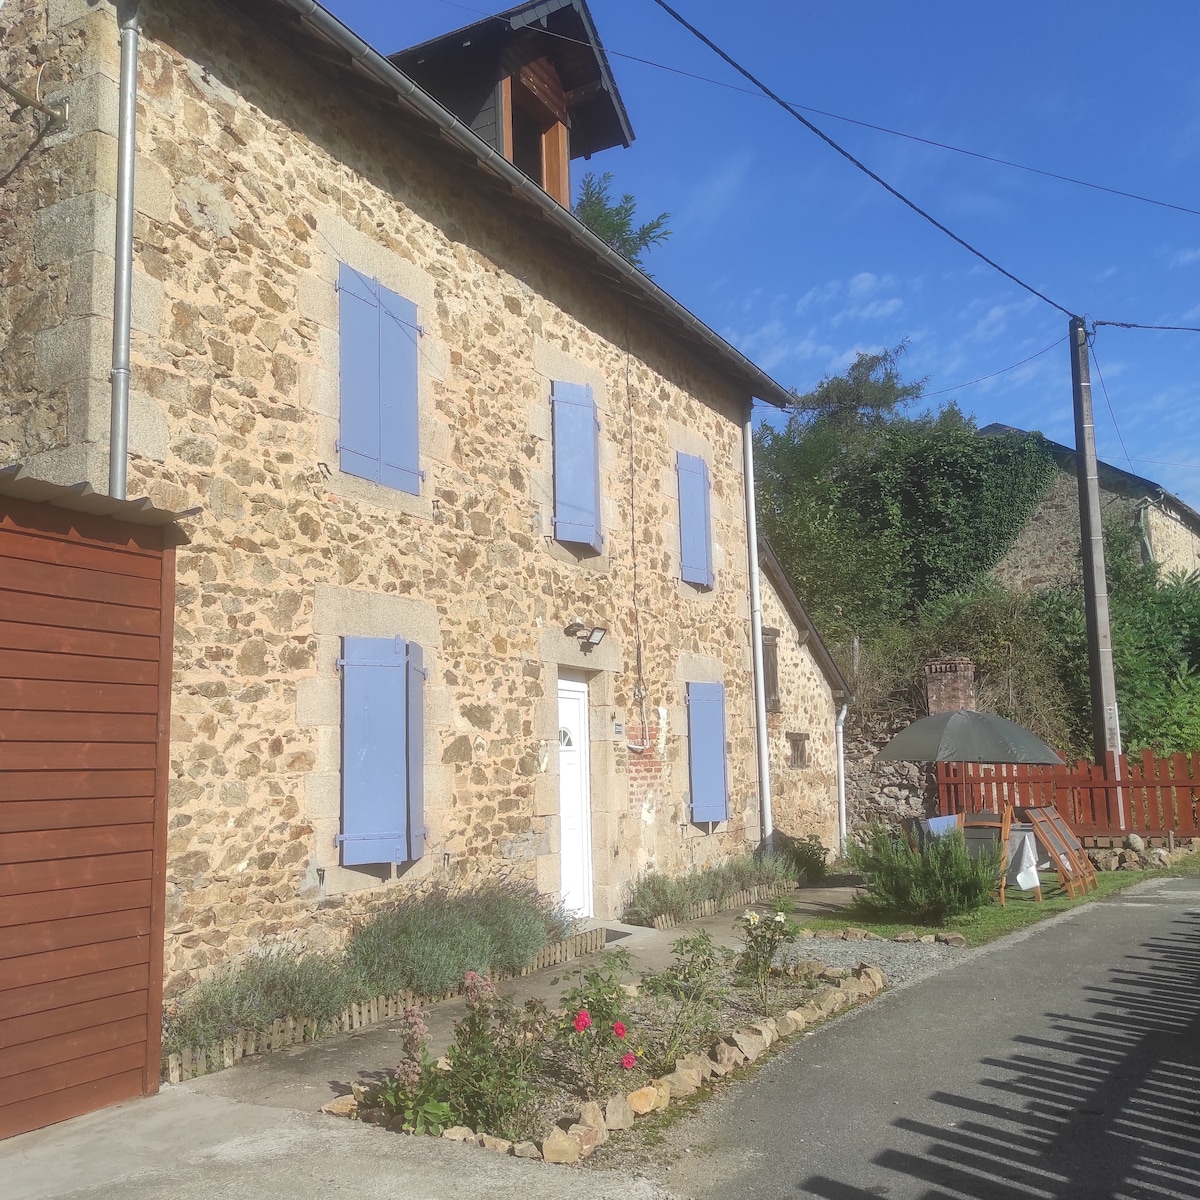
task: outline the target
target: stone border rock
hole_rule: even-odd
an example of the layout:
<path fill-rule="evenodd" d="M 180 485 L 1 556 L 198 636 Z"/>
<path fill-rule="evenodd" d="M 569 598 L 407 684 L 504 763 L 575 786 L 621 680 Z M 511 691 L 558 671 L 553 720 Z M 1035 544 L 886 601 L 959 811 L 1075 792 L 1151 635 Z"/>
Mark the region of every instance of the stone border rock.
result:
<path fill-rule="evenodd" d="M 274 1021 L 271 1030 L 261 1032 L 237 1030 L 218 1045 L 206 1048 L 190 1048 L 164 1057 L 161 1073 L 162 1082 L 177 1083 L 232 1067 L 244 1057 L 275 1051 L 398 1018 L 406 1006 L 417 1004 L 425 1006 L 461 995 L 461 987 L 437 997 L 425 997 L 409 992 L 377 997 L 352 1005 L 324 1026 L 316 1019 L 291 1016 Z M 608 933 L 602 925 L 545 947 L 521 971 L 497 973 L 491 976 L 494 983 L 525 976 L 534 971 L 604 950 Z"/>
<path fill-rule="evenodd" d="M 889 940 L 894 943 L 909 944 L 931 944 L 936 943 L 963 949 L 967 944 L 965 936 L 955 931 L 951 931 L 920 935 L 914 930 L 909 930 L 886 940 L 883 936 L 860 928 L 848 927 L 841 930 L 817 930 L 801 929 L 798 934 L 798 940 L 884 941 Z"/>
<path fill-rule="evenodd" d="M 500 1153 L 571 1166 L 590 1156 L 615 1131 L 632 1128 L 637 1119 L 668 1108 L 673 1101 L 690 1097 L 706 1084 L 712 1084 L 742 1066 L 757 1060 L 772 1046 L 879 994 L 888 984 L 882 969 L 863 963 L 854 970 L 827 967 L 816 977 L 824 981 L 802 1006 L 775 1017 L 764 1017 L 715 1040 L 707 1054 L 696 1052 L 676 1060 L 674 1071 L 627 1093 L 617 1093 L 603 1103 L 587 1102 L 548 1131 L 539 1143 L 511 1141 L 457 1126 L 444 1130 L 441 1137 Z M 400 1130 L 403 1117 L 386 1120 L 382 1109 L 362 1109 L 354 1095 L 338 1097 L 321 1108 L 323 1113 L 354 1118 Z"/>

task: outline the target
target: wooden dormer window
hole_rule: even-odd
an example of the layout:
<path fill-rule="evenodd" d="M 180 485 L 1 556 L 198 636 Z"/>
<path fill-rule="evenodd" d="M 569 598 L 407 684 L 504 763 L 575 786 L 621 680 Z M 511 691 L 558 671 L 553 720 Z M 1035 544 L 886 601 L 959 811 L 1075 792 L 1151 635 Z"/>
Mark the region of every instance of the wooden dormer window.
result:
<path fill-rule="evenodd" d="M 545 57 L 524 64 L 501 82 L 503 153 L 519 169 L 566 208 L 570 202 L 569 177 L 569 159 L 566 96 L 557 72 L 549 59 Z"/>

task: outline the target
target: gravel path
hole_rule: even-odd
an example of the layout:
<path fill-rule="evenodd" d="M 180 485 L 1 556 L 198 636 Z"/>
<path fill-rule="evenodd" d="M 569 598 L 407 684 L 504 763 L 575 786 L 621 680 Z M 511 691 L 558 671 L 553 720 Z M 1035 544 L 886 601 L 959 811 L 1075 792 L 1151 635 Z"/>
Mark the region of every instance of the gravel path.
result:
<path fill-rule="evenodd" d="M 882 968 L 890 985 L 912 982 L 953 966 L 968 952 L 963 949 L 940 944 L 898 943 L 885 940 L 875 941 L 844 941 L 828 939 L 804 939 L 785 950 L 784 962 L 807 959 L 818 960 L 832 967 L 855 967 L 863 962 Z"/>

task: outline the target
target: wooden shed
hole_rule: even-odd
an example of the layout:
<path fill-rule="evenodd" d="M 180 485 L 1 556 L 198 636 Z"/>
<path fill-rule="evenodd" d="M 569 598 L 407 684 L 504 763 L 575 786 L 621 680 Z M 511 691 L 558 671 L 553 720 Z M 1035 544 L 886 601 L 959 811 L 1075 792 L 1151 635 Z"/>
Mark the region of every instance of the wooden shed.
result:
<path fill-rule="evenodd" d="M 0 1137 L 7 1137 L 157 1090 L 160 1061 L 169 717 L 172 664 L 176 514 L 155 509 L 148 501 L 116 501 L 82 486 L 64 487 L 30 479 L 18 468 L 0 469 Z"/>

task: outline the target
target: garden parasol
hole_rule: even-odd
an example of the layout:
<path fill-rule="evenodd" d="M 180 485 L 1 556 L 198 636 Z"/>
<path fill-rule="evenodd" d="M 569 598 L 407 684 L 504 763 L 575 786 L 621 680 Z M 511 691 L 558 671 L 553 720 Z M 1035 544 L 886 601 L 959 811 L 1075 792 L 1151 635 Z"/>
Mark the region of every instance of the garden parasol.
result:
<path fill-rule="evenodd" d="M 1065 761 L 1047 744 L 1027 729 L 994 713 L 960 709 L 918 719 L 898 734 L 874 756 L 876 761 L 933 761 L 1061 765 Z"/>

